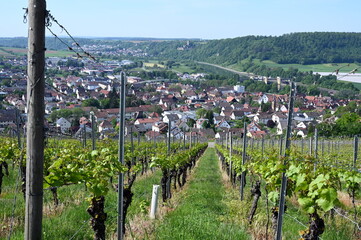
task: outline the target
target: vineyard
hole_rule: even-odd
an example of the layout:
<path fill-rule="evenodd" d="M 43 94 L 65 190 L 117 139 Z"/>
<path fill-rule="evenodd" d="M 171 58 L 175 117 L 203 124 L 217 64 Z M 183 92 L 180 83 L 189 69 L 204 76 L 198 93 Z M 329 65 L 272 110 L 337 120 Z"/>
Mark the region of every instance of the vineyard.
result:
<path fill-rule="evenodd" d="M 285 194 L 287 199 L 284 209 L 285 221 L 294 221 L 297 225 L 293 227 L 295 231 L 291 234 L 283 228 L 285 239 L 345 239 L 360 239 L 361 230 L 359 214 L 361 204 L 360 195 L 361 173 L 359 169 L 361 165 L 357 161 L 358 144 L 356 139 L 321 140 L 311 138 L 307 140 L 295 140 L 289 150 L 284 149 L 284 140 L 257 140 L 251 139 L 246 146 L 239 142 L 234 144 L 229 140 L 220 142 L 217 146 L 217 153 L 223 168 L 228 174 L 229 180 L 234 187 L 238 186 L 240 197 L 248 208 L 244 215 L 243 224 L 249 224 L 250 228 L 258 228 L 254 234 L 256 239 L 273 239 L 277 225 L 282 174 L 283 172 L 287 177 L 287 190 Z M 246 189 L 252 193 L 247 196 L 243 196 Z"/>
<path fill-rule="evenodd" d="M 216 142 L 216 151 L 222 171 L 227 181 L 215 184 L 226 186 L 226 192 L 221 194 L 218 200 L 211 194 L 215 201 L 220 201 L 227 205 L 226 215 L 221 218 L 217 216 L 210 219 L 221 219 L 220 224 L 229 223 L 234 226 L 247 229 L 248 234 L 240 233 L 241 239 L 248 239 L 247 235 L 252 235 L 254 239 L 273 239 L 277 226 L 277 222 L 282 175 L 284 171 L 288 178 L 284 216 L 283 235 L 285 239 L 360 239 L 361 230 L 359 213 L 361 204 L 360 197 L 361 175 L 357 159 L 358 147 L 357 139 L 337 139 L 331 140 L 311 138 L 312 139 L 292 141 L 291 150 L 285 150 L 284 139 L 236 139 L 230 133 L 228 139 Z M 187 190 L 187 180 L 191 177 L 198 161 L 208 145 L 200 143 L 173 142 L 169 145 L 159 142 L 138 142 L 128 141 L 125 147 L 125 165 L 120 164 L 117 158 L 118 152 L 118 141 L 111 140 L 97 141 L 97 151 L 88 143 L 62 139 L 48 139 L 45 148 L 44 180 L 43 239 L 112 239 L 116 238 L 118 175 L 121 171 L 125 176 L 123 211 L 126 220 L 122 230 L 128 239 L 167 239 L 160 233 L 171 234 L 166 231 L 168 212 L 177 211 L 178 206 L 170 204 L 175 196 Z M 1 220 L 0 239 L 23 239 L 25 174 L 25 152 L 15 139 L 3 137 L 0 146 L 0 192 Z M 150 223 L 148 217 L 152 184 L 159 184 L 161 189 L 159 203 L 163 217 Z M 216 163 L 215 151 L 207 152 L 207 166 Z M 194 232 L 200 231 L 204 227 L 197 222 L 190 226 Z M 207 171 L 209 181 L 217 177 L 217 170 Z M 202 191 L 204 196 L 211 191 L 208 186 L 197 189 L 195 193 Z M 209 201 L 202 209 L 208 207 L 213 211 Z M 188 216 L 196 214 L 191 208 Z M 186 218 L 192 220 L 187 216 L 182 216 L 182 224 Z M 139 226 L 139 222 L 151 226 Z M 185 236 L 179 233 L 179 239 Z M 283 155 L 287 151 L 287 158 Z"/>
<path fill-rule="evenodd" d="M 173 189 L 180 189 L 186 184 L 187 176 L 195 166 L 196 161 L 206 148 L 207 144 L 195 143 L 172 143 L 167 151 L 166 143 L 143 142 L 136 144 L 128 142 L 125 146 L 125 162 L 123 166 L 118 160 L 118 150 L 117 141 L 111 140 L 97 142 L 97 150 L 92 150 L 91 144 L 85 144 L 76 140 L 59 140 L 51 139 L 47 141 L 44 156 L 44 206 L 43 235 L 44 239 L 110 239 L 116 236 L 117 205 L 118 175 L 122 172 L 125 176 L 125 182 L 123 192 L 123 213 L 126 220 L 122 232 L 131 231 L 129 223 L 133 217 L 148 211 L 152 185 L 161 183 L 162 203 L 172 198 Z M 2 138 L 0 148 L 0 203 L 1 220 L 0 239 L 23 239 L 24 213 L 25 203 L 24 199 L 25 185 L 25 153 L 24 148 L 20 148 L 16 140 L 9 138 Z"/>

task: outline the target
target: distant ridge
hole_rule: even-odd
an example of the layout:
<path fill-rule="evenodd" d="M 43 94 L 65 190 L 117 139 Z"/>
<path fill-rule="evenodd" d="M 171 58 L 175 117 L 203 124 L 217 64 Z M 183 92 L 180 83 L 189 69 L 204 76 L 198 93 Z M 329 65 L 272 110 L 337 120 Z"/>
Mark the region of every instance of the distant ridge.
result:
<path fill-rule="evenodd" d="M 151 57 L 162 59 L 185 60 L 192 60 L 227 65 L 235 64 L 241 61 L 247 60 L 251 61 L 255 59 L 262 61 L 269 60 L 281 64 L 302 64 L 306 65 L 311 64 L 336 63 L 361 63 L 361 33 L 349 32 L 302 32 L 298 33 L 291 33 L 278 36 L 249 36 L 216 40 L 205 40 L 194 38 L 165 38 L 131 37 L 76 38 L 81 45 L 90 45 L 102 43 L 124 48 L 133 48 L 142 49 Z M 0 38 L 0 47 L 21 47 L 23 48 L 27 46 L 27 37 L 19 38 Z M 46 37 L 46 47 L 50 50 L 66 50 L 67 48 L 57 39 L 53 37 Z M 73 42 L 68 38 L 62 38 L 70 44 Z"/>
<path fill-rule="evenodd" d="M 75 39 L 84 42 L 95 40 L 96 41 L 137 41 L 141 42 L 146 41 L 200 41 L 203 39 L 195 38 L 163 38 L 141 37 L 97 37 L 85 36 L 83 37 L 75 37 Z M 3 47 L 18 47 L 22 48 L 27 47 L 27 37 L 0 37 L 0 46 Z M 60 47 L 53 46 L 52 42 L 56 41 L 55 37 L 51 36 L 46 36 L 47 47 L 53 49 L 64 48 L 65 50 L 65 47 L 59 46 Z M 70 37 L 66 36 L 58 36 L 62 39 L 66 39 L 70 41 Z"/>
<path fill-rule="evenodd" d="M 118 41 L 116 40 L 125 41 L 159 41 L 157 40 L 164 41 L 182 41 L 186 40 L 199 41 L 203 39 L 197 38 L 162 38 L 144 37 L 90 37 L 84 36 L 86 37 L 78 37 L 76 38 L 81 38 L 99 40 L 113 40 Z"/>

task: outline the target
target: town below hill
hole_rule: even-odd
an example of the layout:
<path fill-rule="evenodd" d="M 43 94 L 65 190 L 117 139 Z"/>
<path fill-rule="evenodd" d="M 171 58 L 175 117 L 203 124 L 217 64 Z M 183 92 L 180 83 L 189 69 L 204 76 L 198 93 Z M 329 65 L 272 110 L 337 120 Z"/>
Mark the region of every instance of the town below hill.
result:
<path fill-rule="evenodd" d="M 128 48 L 114 49 L 105 44 L 83 46 L 87 51 L 96 56 L 105 56 L 100 62 L 85 58 L 63 57 L 48 57 L 46 61 L 46 76 L 45 111 L 47 118 L 46 126 L 49 135 L 61 135 L 81 138 L 86 134 L 90 135 L 94 124 L 99 138 L 117 137 L 119 117 L 119 73 L 124 70 L 127 74 L 126 119 L 126 133 L 145 137 L 149 140 L 161 140 L 169 130 L 174 139 L 190 138 L 194 136 L 209 138 L 223 138 L 230 131 L 241 137 L 244 131 L 242 123 L 247 122 L 247 135 L 252 138 L 265 138 L 277 135 L 284 135 L 288 113 L 289 91 L 288 81 L 292 79 L 299 83 L 296 96 L 292 124 L 294 137 L 304 137 L 313 135 L 316 127 L 321 136 L 329 137 L 342 135 L 351 136 L 361 133 L 361 101 L 353 94 L 358 90 L 347 84 L 351 89 L 345 92 L 334 76 L 314 75 L 293 70 L 274 70 L 266 68 L 253 69 L 264 74 L 255 74 L 243 76 L 211 66 L 191 62 L 187 63 L 169 60 L 162 61 L 144 60 L 150 53 L 141 49 Z M 1 83 L 0 94 L 1 105 L 0 118 L 0 131 L 5 134 L 15 133 L 18 123 L 22 128 L 26 119 L 26 66 L 27 62 L 26 57 L 6 48 L 6 54 L 0 56 L 0 79 Z M 326 87 L 333 85 L 340 88 L 332 94 L 317 89 L 316 84 Z M 195 47 L 188 41 L 183 45 L 175 50 L 181 53 Z M 93 114 L 95 123 L 90 119 Z"/>

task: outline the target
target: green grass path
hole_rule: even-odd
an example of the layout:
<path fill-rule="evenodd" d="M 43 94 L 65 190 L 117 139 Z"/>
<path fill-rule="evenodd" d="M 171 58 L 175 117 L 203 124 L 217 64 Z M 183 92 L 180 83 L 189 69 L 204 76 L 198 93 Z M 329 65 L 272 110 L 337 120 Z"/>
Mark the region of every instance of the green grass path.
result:
<path fill-rule="evenodd" d="M 214 148 L 208 148 L 200 160 L 198 166 L 195 170 L 189 184 L 188 188 L 184 190 L 184 195 L 176 209 L 165 217 L 164 221 L 156 230 L 155 235 L 156 239 L 183 239 L 190 240 L 195 239 L 199 240 L 224 239 L 250 239 L 243 228 L 225 220 L 229 210 L 223 202 L 226 195 L 224 187 L 221 180 L 221 174 L 218 165 L 218 160 L 216 156 Z"/>

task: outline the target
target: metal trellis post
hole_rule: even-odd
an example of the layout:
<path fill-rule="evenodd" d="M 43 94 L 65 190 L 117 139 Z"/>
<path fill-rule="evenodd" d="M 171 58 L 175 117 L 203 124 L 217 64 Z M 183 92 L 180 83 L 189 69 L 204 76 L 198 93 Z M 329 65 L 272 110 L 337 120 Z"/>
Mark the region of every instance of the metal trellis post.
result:
<path fill-rule="evenodd" d="M 124 137 L 125 121 L 125 93 L 126 87 L 125 74 L 123 71 L 121 74 L 120 85 L 121 83 L 120 90 L 120 108 L 119 141 L 119 154 L 118 152 L 119 158 L 119 162 L 124 165 L 124 145 L 125 141 Z M 124 178 L 124 173 L 120 173 L 118 179 L 118 211 L 117 222 L 118 240 L 122 240 L 123 238 L 123 225 L 124 221 L 123 208 L 123 200 Z"/>
<path fill-rule="evenodd" d="M 282 230 L 283 218 L 285 203 L 285 198 L 287 186 L 287 177 L 285 172 L 283 172 L 282 175 L 282 180 L 280 193 L 279 210 L 278 214 L 277 225 L 276 240 L 281 240 L 282 238 Z M 291 143 L 290 136 L 291 138 L 291 127 L 293 112 L 294 98 L 295 90 L 295 86 L 293 82 L 290 82 L 291 87 L 290 88 L 290 98 L 288 110 L 289 110 L 288 115 L 287 123 L 286 140 L 284 155 L 284 165 L 288 164 L 287 163 L 288 151 L 290 149 Z"/>

